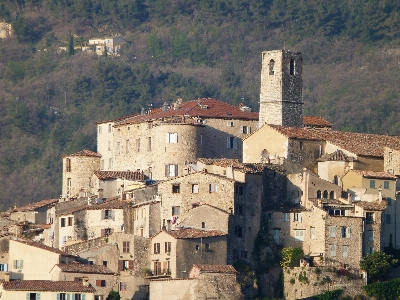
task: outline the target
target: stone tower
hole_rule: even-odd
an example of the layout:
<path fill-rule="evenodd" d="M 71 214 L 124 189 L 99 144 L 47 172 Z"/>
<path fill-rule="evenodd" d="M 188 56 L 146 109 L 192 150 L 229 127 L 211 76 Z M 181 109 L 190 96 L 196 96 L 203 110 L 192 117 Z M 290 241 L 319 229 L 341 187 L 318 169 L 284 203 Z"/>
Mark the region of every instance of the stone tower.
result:
<path fill-rule="evenodd" d="M 304 106 L 302 94 L 302 74 L 303 58 L 301 52 L 292 52 L 288 50 L 275 50 L 271 51 L 262 52 L 261 88 L 260 97 L 259 128 L 266 123 L 269 124 L 296 127 L 303 127 L 303 106 Z"/>

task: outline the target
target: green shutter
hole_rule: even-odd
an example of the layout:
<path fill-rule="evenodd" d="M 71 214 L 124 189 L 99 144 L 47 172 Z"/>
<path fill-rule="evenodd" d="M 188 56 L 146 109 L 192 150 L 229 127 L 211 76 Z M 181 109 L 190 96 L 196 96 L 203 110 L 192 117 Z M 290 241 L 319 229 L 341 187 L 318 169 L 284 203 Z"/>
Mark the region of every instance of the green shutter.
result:
<path fill-rule="evenodd" d="M 60 293 L 57 293 L 57 300 L 60 300 L 61 296 L 60 297 Z"/>
<path fill-rule="evenodd" d="M 36 300 L 40 300 L 40 293 L 36 293 Z"/>
<path fill-rule="evenodd" d="M 68 292 L 67 296 L 67 300 L 70 300 L 70 294 Z"/>
<path fill-rule="evenodd" d="M 26 296 L 26 300 L 30 300 L 30 293 L 27 293 Z"/>
<path fill-rule="evenodd" d="M 86 300 L 86 295 L 84 294 L 82 294 L 82 300 Z"/>

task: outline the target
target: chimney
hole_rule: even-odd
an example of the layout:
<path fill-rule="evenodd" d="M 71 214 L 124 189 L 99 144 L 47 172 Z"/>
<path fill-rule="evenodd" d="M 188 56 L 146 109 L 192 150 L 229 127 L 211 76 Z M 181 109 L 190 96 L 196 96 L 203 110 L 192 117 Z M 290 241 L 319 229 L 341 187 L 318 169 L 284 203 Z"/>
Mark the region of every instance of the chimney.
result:
<path fill-rule="evenodd" d="M 382 203 L 382 191 L 381 193 L 382 189 L 380 188 L 379 187 L 378 198 L 379 203 Z"/>
<path fill-rule="evenodd" d="M 4 280 L 5 282 L 9 282 L 10 280 L 10 273 L 9 272 L 5 272 L 4 275 Z"/>
<path fill-rule="evenodd" d="M 227 166 L 226 169 L 226 177 L 232 179 L 234 179 L 234 172 L 232 164 L 231 166 Z"/>

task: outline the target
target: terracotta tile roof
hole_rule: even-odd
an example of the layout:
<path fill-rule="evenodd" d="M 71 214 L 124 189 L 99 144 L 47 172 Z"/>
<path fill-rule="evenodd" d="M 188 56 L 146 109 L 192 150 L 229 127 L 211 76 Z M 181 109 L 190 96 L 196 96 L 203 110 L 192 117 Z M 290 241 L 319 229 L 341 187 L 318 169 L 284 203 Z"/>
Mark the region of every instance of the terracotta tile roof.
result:
<path fill-rule="evenodd" d="M 206 237 L 211 237 L 224 236 L 227 234 L 223 232 L 216 230 L 203 230 L 192 228 L 182 228 L 177 230 L 173 230 L 169 232 L 168 233 L 177 239 L 186 239 Z"/>
<path fill-rule="evenodd" d="M 182 122 L 186 122 L 186 119 L 189 119 L 197 117 L 202 118 L 212 118 L 235 119 L 258 120 L 258 112 L 250 112 L 242 111 L 240 107 L 231 105 L 215 99 L 209 98 L 202 98 L 197 100 L 192 100 L 183 102 L 174 109 L 174 104 L 168 106 L 168 109 L 164 110 L 161 108 L 152 109 L 151 112 L 144 114 L 137 114 L 118 119 L 118 124 L 129 124 L 138 123 L 166 118 L 176 118 Z"/>
<path fill-rule="evenodd" d="M 376 171 L 364 170 L 360 170 L 352 169 L 345 173 L 344 177 L 347 173 L 351 172 L 355 173 L 365 178 L 371 178 L 390 179 L 397 179 L 397 176 L 391 174 L 386 172 Z"/>
<path fill-rule="evenodd" d="M 98 178 L 102 180 L 109 179 L 116 179 L 118 178 L 127 180 L 138 181 L 144 181 L 146 176 L 145 176 L 143 172 L 139 172 L 135 171 L 136 172 L 126 171 L 94 171 L 94 175 L 98 177 Z"/>
<path fill-rule="evenodd" d="M 47 200 L 43 200 L 33 203 L 28 204 L 24 206 L 18 207 L 12 210 L 13 211 L 32 211 L 39 208 L 49 205 L 53 204 L 54 203 L 58 203 L 59 199 L 49 199 Z"/>
<path fill-rule="evenodd" d="M 360 155 L 380 157 L 383 157 L 384 153 L 384 146 L 393 147 L 400 147 L 400 136 L 393 136 L 370 134 L 324 130 L 316 130 L 304 128 L 286 127 L 275 125 L 268 125 L 289 138 L 297 139 L 312 140 L 326 141 L 346 150 L 354 153 Z"/>
<path fill-rule="evenodd" d="M 387 206 L 387 202 L 385 201 L 383 201 L 379 203 L 379 201 L 369 202 L 363 201 L 359 201 L 357 202 L 353 202 L 355 206 L 357 206 L 361 207 L 365 210 L 380 211 L 384 210 Z"/>
<path fill-rule="evenodd" d="M 228 273 L 233 274 L 238 273 L 232 265 L 207 265 L 197 264 L 193 264 L 192 268 L 196 268 L 200 270 L 201 273 Z"/>
<path fill-rule="evenodd" d="M 61 292 L 70 292 L 89 293 L 93 293 L 96 291 L 95 288 L 90 285 L 85 287 L 82 282 L 76 281 L 62 281 L 40 280 L 13 280 L 8 282 L 3 282 L 3 286 L 4 290 L 27 291 L 39 291 L 46 292 L 44 291 Z"/>
<path fill-rule="evenodd" d="M 68 155 L 62 157 L 66 157 L 77 156 L 96 157 L 101 157 L 101 153 L 100 155 L 99 153 L 88 150 L 84 150 Z"/>
<path fill-rule="evenodd" d="M 315 116 L 304 116 L 304 126 L 308 126 L 313 127 L 311 126 L 324 127 L 332 127 L 333 125 L 329 122 L 321 117 Z"/>
<path fill-rule="evenodd" d="M 114 274 L 114 272 L 108 268 L 102 265 L 94 265 L 84 264 L 75 263 L 71 264 L 59 264 L 55 265 L 58 266 L 62 272 L 75 273 L 81 273 L 100 274 Z"/>
<path fill-rule="evenodd" d="M 61 255 L 69 256 L 73 256 L 56 248 L 53 248 L 49 246 L 47 246 L 39 242 L 28 241 L 20 240 L 14 240 L 14 241 L 30 246 L 38 248 L 51 252 Z"/>

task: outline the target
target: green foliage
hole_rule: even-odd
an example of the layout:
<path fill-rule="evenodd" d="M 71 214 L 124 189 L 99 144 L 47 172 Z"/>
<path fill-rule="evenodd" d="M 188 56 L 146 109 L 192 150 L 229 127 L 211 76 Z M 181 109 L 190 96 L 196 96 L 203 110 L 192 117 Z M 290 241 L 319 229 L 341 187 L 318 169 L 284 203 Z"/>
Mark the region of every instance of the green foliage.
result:
<path fill-rule="evenodd" d="M 109 293 L 108 297 L 107 295 L 107 300 L 120 300 L 121 298 L 120 294 L 119 293 L 119 292 L 112 290 Z"/>
<path fill-rule="evenodd" d="M 327 291 L 323 293 L 312 297 L 311 299 L 314 300 L 337 300 L 342 292 L 342 290 L 334 290 L 332 291 Z"/>
<path fill-rule="evenodd" d="M 300 248 L 287 247 L 282 249 L 282 259 L 280 263 L 280 265 L 284 268 L 288 268 L 286 267 L 292 268 L 296 266 L 299 266 L 300 260 L 300 259 L 304 257 L 304 253 L 302 249 Z"/>
<path fill-rule="evenodd" d="M 300 272 L 298 278 L 298 280 L 302 283 L 306 283 L 308 284 L 309 282 L 308 277 L 306 275 L 306 271 L 302 271 L 304 272 Z"/>
<path fill-rule="evenodd" d="M 367 295 L 376 297 L 378 299 L 398 299 L 400 296 L 400 279 L 396 279 L 388 281 L 372 283 L 367 285 L 368 286 L 364 286 L 364 290 L 366 291 Z"/>
<path fill-rule="evenodd" d="M 387 274 L 392 267 L 398 263 L 398 259 L 393 259 L 393 256 L 387 254 L 383 252 L 374 252 L 366 256 L 361 260 L 360 264 L 361 268 L 367 272 L 369 282 L 373 282 L 379 280 L 385 279 Z"/>

